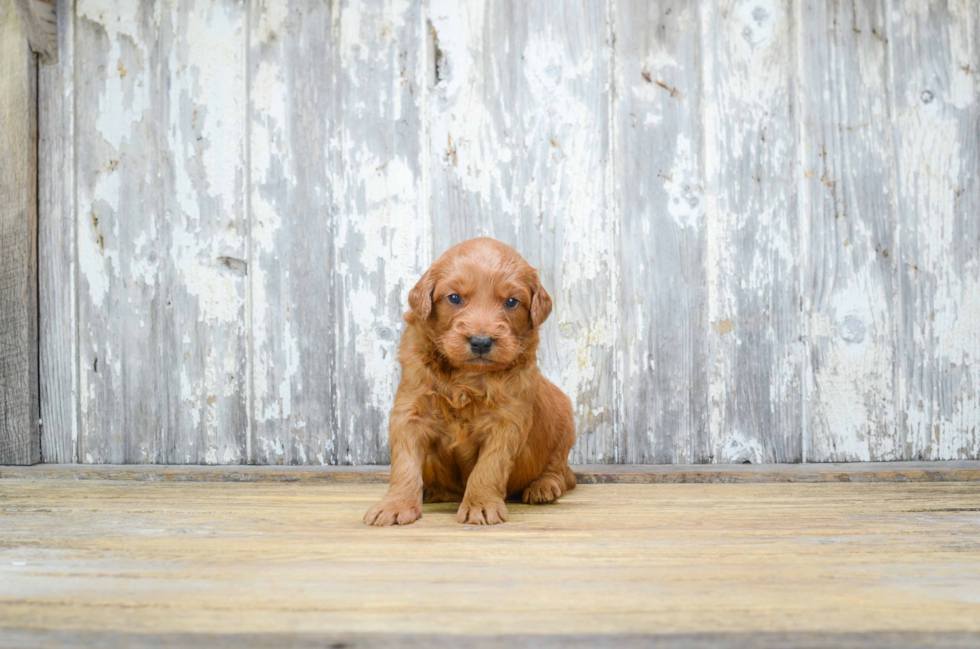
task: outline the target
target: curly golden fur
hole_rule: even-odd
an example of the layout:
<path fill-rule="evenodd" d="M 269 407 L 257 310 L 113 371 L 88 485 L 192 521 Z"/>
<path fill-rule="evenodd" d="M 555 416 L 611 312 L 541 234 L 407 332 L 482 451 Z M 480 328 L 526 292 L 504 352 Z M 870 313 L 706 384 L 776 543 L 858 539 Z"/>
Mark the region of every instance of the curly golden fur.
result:
<path fill-rule="evenodd" d="M 403 316 L 407 326 L 398 349 L 402 375 L 389 421 L 389 435 L 392 464 L 389 490 L 381 501 L 369 509 L 363 520 L 370 525 L 410 524 L 422 516 L 423 497 L 426 502 L 461 501 L 457 516 L 459 523 L 494 524 L 507 521 L 506 498 L 521 496 L 524 503 L 550 503 L 576 485 L 567 456 L 575 440 L 572 404 L 566 395 L 540 374 L 536 356 L 540 327 L 552 309 L 551 299 L 540 283 L 538 274 L 512 247 L 485 237 L 454 245 L 426 272 L 409 294 L 410 310 Z"/>

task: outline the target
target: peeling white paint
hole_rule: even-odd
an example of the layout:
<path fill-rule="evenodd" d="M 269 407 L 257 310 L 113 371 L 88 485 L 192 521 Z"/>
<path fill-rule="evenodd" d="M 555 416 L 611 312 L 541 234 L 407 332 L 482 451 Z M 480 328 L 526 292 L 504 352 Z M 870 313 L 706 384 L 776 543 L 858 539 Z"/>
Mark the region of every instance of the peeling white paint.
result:
<path fill-rule="evenodd" d="M 956 106 L 956 90 L 941 98 L 912 86 L 904 101 L 912 107 L 898 115 L 898 126 L 903 156 L 900 183 L 903 199 L 911 214 L 929 215 L 912 221 L 914 228 L 902 234 L 915 239 L 909 244 L 916 253 L 906 306 L 915 317 L 910 364 L 901 377 L 900 388 L 905 399 L 904 410 L 910 446 L 929 459 L 959 459 L 973 457 L 980 449 L 976 435 L 980 413 L 980 339 L 976 323 L 980 321 L 980 277 L 975 260 L 964 268 L 953 257 L 963 242 L 956 239 L 961 208 L 957 204 L 957 196 L 973 179 L 962 165 L 968 160 L 976 169 L 977 151 L 963 148 L 963 131 L 973 119 L 951 109 L 946 100 Z M 953 86 L 961 83 L 954 74 Z"/>
<path fill-rule="evenodd" d="M 407 295 L 420 271 L 420 258 L 427 247 L 417 226 L 417 176 L 405 161 L 397 157 L 382 161 L 356 145 L 348 150 L 348 158 L 357 163 L 358 175 L 350 179 L 352 186 L 347 189 L 364 198 L 364 211 L 341 223 L 336 244 L 339 250 L 348 249 L 354 240 L 361 241 L 356 258 L 342 259 L 338 269 L 339 276 L 350 289 L 348 300 L 349 318 L 340 326 L 345 338 L 354 340 L 357 353 L 363 360 L 364 381 L 370 386 L 370 406 L 387 412 L 393 399 L 397 373 L 396 351 L 400 314 L 407 303 Z"/>
<path fill-rule="evenodd" d="M 244 305 L 241 281 L 237 278 L 213 267 L 207 267 L 197 264 L 184 266 L 182 276 L 188 293 L 198 298 L 201 317 L 204 321 L 214 320 L 226 323 L 241 323 L 241 311 Z"/>
<path fill-rule="evenodd" d="M 88 357 L 79 374 L 80 445 L 97 462 L 139 461 L 218 462 L 220 450 L 227 449 L 222 461 L 238 459 L 238 437 L 235 404 L 243 399 L 240 364 L 244 363 L 244 248 L 241 195 L 244 173 L 244 125 L 243 6 L 233 2 L 141 6 L 133 3 L 90 0 L 76 4 L 78 47 L 93 47 L 94 65 L 75 69 L 86 80 L 76 98 L 76 107 L 95 117 L 77 123 L 76 143 L 91 142 L 91 147 L 77 148 L 78 184 L 78 270 L 88 287 L 79 307 L 81 317 L 95 320 L 80 332 L 80 348 Z M 115 442 L 144 418 L 159 423 L 167 404 L 155 400 L 166 393 L 180 402 L 178 423 L 170 432 L 147 426 L 145 443 L 121 446 Z M 179 367 L 158 367 L 177 343 Z M 136 327 L 144 338 L 135 350 L 131 327 Z M 171 452 L 161 448 L 165 434 L 172 435 Z"/>
<path fill-rule="evenodd" d="M 283 335 L 285 342 L 285 367 L 279 387 L 279 416 L 284 419 L 289 419 L 292 415 L 292 385 L 293 379 L 299 367 L 299 356 L 296 338 L 291 332 L 291 324 L 288 317 L 285 321 Z"/>
<path fill-rule="evenodd" d="M 717 452 L 717 461 L 721 463 L 727 463 L 740 464 L 746 462 L 758 464 L 767 462 L 766 455 L 756 435 L 749 436 L 738 430 L 729 430 L 722 445 Z"/>
<path fill-rule="evenodd" d="M 816 128 L 793 125 L 788 106 L 808 100 L 796 60 L 807 30 L 776 0 L 735 3 L 722 16 L 713 5 L 677 7 L 701 41 L 695 70 L 670 38 L 657 39 L 641 53 L 616 47 L 615 2 L 563 8 L 569 24 L 518 11 L 519 31 L 501 22 L 500 7 L 481 1 L 432 0 L 424 10 L 405 0 L 379 5 L 334 3 L 315 36 L 330 40 L 339 67 L 304 77 L 286 42 L 310 36 L 317 7 L 302 15 L 287 3 L 254 3 L 245 34 L 244 6 L 231 2 L 138 5 L 117 0 L 79 0 L 75 8 L 84 43 L 98 43 L 99 71 L 80 69 L 95 120 L 80 125 L 77 142 L 92 142 L 92 159 L 81 149 L 76 218 L 82 366 L 78 372 L 80 450 L 88 462 L 112 459 L 113 411 L 128 412 L 118 395 L 144 395 L 129 382 L 148 375 L 114 329 L 137 322 L 142 336 L 176 325 L 171 339 L 147 338 L 146 355 L 164 359 L 176 340 L 181 365 L 168 392 L 180 401 L 178 445 L 185 461 L 238 462 L 241 421 L 223 419 L 241 403 L 244 382 L 257 457 L 267 462 L 327 462 L 370 458 L 384 430 L 365 430 L 387 415 L 399 377 L 395 353 L 408 291 L 444 241 L 465 233 L 510 238 L 541 266 L 556 307 L 542 334 L 541 365 L 574 400 L 583 442 L 575 450 L 578 461 L 629 458 L 617 421 L 630 404 L 623 379 L 671 376 L 670 358 L 652 352 L 668 337 L 648 328 L 661 305 L 644 289 L 620 291 L 621 268 L 645 279 L 663 260 L 623 258 L 618 231 L 625 189 L 615 174 L 617 132 L 676 128 L 669 101 L 690 110 L 701 132 L 694 138 L 680 128 L 669 152 L 651 151 L 650 174 L 660 179 L 666 200 L 648 197 L 648 208 L 694 238 L 703 227 L 705 292 L 696 316 L 707 342 L 689 356 L 705 373 L 707 416 L 707 450 L 723 461 L 768 461 L 775 451 L 749 416 L 786 426 L 774 413 L 811 392 L 810 419 L 831 431 L 812 450 L 852 459 L 896 459 L 915 452 L 934 458 L 975 457 L 980 373 L 980 280 L 976 264 L 957 256 L 964 209 L 957 199 L 975 173 L 976 155 L 963 134 L 978 102 L 975 5 L 959 0 L 935 12 L 925 0 L 899 0 L 890 41 L 923 44 L 937 23 L 946 35 L 921 70 L 900 71 L 895 112 L 880 98 L 866 108 L 877 123 L 893 122 L 899 142 L 874 141 L 882 156 L 899 155 L 898 201 L 906 207 L 892 259 L 919 269 L 887 290 L 863 256 L 879 233 L 854 217 L 818 304 L 785 305 L 781 286 L 807 282 L 777 273 L 802 270 L 820 258 L 811 241 L 793 194 L 800 173 L 780 161 L 806 159 Z M 862 31 L 859 58 L 867 94 L 885 96 L 890 86 L 873 75 L 893 63 L 895 48 Z M 800 370 L 800 339 L 786 340 L 791 309 L 808 319 L 807 358 L 821 361 Z M 842 128 L 854 99 L 846 84 L 822 91 Z M 437 85 L 424 83 L 434 62 L 423 43 L 430 19 L 442 54 Z M 899 315 L 911 318 L 907 360 L 893 341 Z M 651 110 L 620 116 L 621 89 Z M 635 231 L 673 246 L 651 216 Z M 697 77 L 700 98 L 675 89 L 685 75 Z M 138 447 L 143 462 L 163 457 L 152 439 Z M 664 432 L 639 421 L 651 448 Z M 453 219 L 453 233 L 433 231 L 433 219 Z M 899 398 L 882 393 L 894 371 Z M 308 224 L 324 224 L 314 232 L 299 231 L 298 212 Z M 622 351 L 625 339 L 642 341 L 635 354 Z M 689 380 L 664 389 L 691 394 Z M 908 423 L 908 440 L 894 433 L 900 420 Z M 295 153 L 306 137 L 315 141 L 302 157 Z M 686 289 L 701 296 L 700 276 Z M 758 367 L 746 361 L 758 344 Z M 311 180 L 306 166 L 326 170 Z"/>
<path fill-rule="evenodd" d="M 88 287 L 90 300 L 94 307 L 102 308 L 109 290 L 109 279 L 106 267 L 106 261 L 102 253 L 102 248 L 99 243 L 97 234 L 90 228 L 80 227 L 78 238 L 78 257 L 79 269 L 84 277 Z"/>
<path fill-rule="evenodd" d="M 703 193 L 700 184 L 700 170 L 697 165 L 698 160 L 693 151 L 691 141 L 684 133 L 677 135 L 674 164 L 669 173 L 669 180 L 664 181 L 669 198 L 667 210 L 680 227 L 695 228 L 699 226 L 704 213 Z"/>
<path fill-rule="evenodd" d="M 109 74 L 104 79 L 105 87 L 99 98 L 98 120 L 95 126 L 96 130 L 116 151 L 120 150 L 124 141 L 129 137 L 133 127 L 142 120 L 148 107 L 146 89 L 134 88 L 132 81 L 126 79 L 123 74 Z M 120 65 L 122 54 L 120 37 L 125 37 L 136 43 L 142 41 L 139 24 L 140 5 L 124 0 L 79 0 L 75 6 L 76 16 L 93 21 L 105 30 L 110 46 L 107 58 L 110 66 Z"/>
<path fill-rule="evenodd" d="M 810 334 L 815 343 L 827 347 L 814 371 L 815 415 L 826 419 L 821 422 L 819 444 L 814 450 L 816 459 L 831 457 L 838 460 L 863 461 L 898 459 L 877 427 L 896 420 L 895 402 L 891 393 L 881 393 L 876 389 L 883 379 L 891 376 L 896 358 L 888 337 L 890 322 L 884 317 L 889 313 L 888 298 L 865 272 L 852 275 L 850 290 L 835 292 L 833 304 L 820 313 L 813 314 Z"/>
<path fill-rule="evenodd" d="M 278 0 L 261 0 L 254 14 L 257 24 L 258 37 L 259 42 L 267 43 L 278 37 L 285 37 L 289 14 L 289 3 Z"/>
<path fill-rule="evenodd" d="M 508 193 L 493 191 L 503 183 L 501 164 L 508 164 L 507 152 L 524 144 L 501 139 L 494 125 L 494 115 L 489 111 L 485 101 L 487 80 L 480 70 L 479 51 L 472 47 L 483 33 L 486 13 L 483 2 L 458 3 L 453 0 L 433 0 L 429 7 L 430 20 L 438 36 L 442 59 L 440 67 L 442 78 L 437 87 L 438 92 L 431 94 L 433 115 L 438 117 L 430 120 L 429 124 L 433 153 L 439 156 L 442 166 L 458 169 L 457 179 L 467 191 L 479 194 L 484 200 L 497 199 L 502 213 L 516 217 L 518 208 Z"/>

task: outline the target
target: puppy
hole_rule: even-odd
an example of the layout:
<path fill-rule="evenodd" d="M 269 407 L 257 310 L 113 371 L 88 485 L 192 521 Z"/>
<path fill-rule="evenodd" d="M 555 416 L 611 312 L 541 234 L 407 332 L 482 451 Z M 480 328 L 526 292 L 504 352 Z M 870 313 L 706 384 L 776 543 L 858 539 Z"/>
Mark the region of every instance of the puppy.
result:
<path fill-rule="evenodd" d="M 423 493 L 427 502 L 462 501 L 456 517 L 461 524 L 496 524 L 508 520 L 505 498 L 520 495 L 526 504 L 550 503 L 577 484 L 568 464 L 568 456 L 575 439 L 572 404 L 566 395 L 540 374 L 536 357 L 540 328 L 553 306 L 536 273 L 512 247 L 488 238 L 478 238 L 456 245 L 440 257 L 409 293 L 410 310 L 403 316 L 407 326 L 398 349 L 402 372 L 389 423 L 391 461 L 390 488 L 382 500 L 368 510 L 363 520 L 370 525 L 410 524 L 422 516 Z"/>

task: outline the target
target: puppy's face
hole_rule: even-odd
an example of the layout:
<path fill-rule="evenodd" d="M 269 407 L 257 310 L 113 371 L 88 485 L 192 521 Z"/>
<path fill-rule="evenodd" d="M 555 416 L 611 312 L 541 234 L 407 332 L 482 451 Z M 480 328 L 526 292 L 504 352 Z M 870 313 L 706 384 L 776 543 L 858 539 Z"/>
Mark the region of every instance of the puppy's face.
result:
<path fill-rule="evenodd" d="M 551 310 L 551 299 L 541 285 L 537 273 L 510 247 L 494 240 L 483 238 L 468 241 L 451 248 L 428 270 L 409 294 L 410 311 L 404 316 L 407 322 L 420 328 L 454 368 L 477 372 L 498 370 L 509 366 L 536 341 L 537 328 L 544 322 Z"/>

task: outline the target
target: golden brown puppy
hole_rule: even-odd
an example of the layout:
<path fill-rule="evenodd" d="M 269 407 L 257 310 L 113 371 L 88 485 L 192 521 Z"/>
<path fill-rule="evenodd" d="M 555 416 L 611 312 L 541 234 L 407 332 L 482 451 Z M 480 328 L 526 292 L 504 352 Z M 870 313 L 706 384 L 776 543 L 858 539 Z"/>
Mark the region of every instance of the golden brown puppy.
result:
<path fill-rule="evenodd" d="M 398 349 L 402 375 L 388 425 L 392 463 L 389 490 L 383 499 L 368 510 L 363 520 L 370 525 L 410 524 L 422 516 L 423 489 L 427 502 L 462 501 L 457 516 L 460 523 L 495 524 L 508 520 L 504 498 L 521 494 L 524 503 L 550 503 L 577 484 L 568 464 L 568 454 L 575 441 L 572 404 L 564 393 L 542 376 L 537 365 L 538 330 L 553 308 L 550 297 L 541 285 L 538 275 L 512 247 L 486 237 L 454 245 L 425 273 L 409 295 L 410 310 L 404 316 L 407 326 Z"/>

